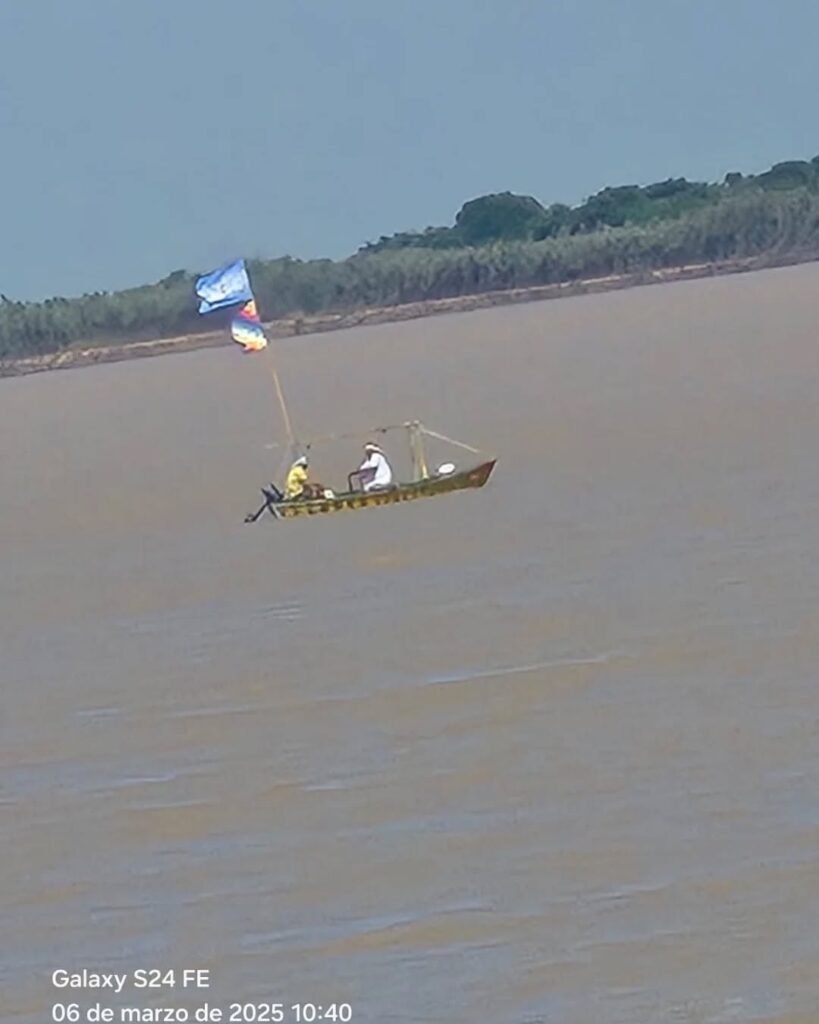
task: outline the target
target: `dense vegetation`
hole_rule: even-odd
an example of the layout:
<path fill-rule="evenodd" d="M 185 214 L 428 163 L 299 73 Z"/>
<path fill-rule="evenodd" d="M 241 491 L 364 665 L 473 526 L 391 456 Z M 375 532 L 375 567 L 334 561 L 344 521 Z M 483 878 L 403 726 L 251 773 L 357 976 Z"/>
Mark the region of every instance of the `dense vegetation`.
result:
<path fill-rule="evenodd" d="M 647 224 L 658 220 L 673 219 L 740 194 L 755 191 L 784 191 L 803 188 L 819 193 L 819 159 L 819 155 L 811 161 L 791 161 L 778 164 L 763 174 L 745 177 L 739 173 L 728 173 L 722 185 L 688 181 L 684 178 L 670 179 L 643 187 L 633 185 L 605 188 L 574 209 L 558 203 L 545 208 L 533 197 L 504 193 L 482 197 L 464 204 L 452 227 L 430 227 L 422 232 L 403 232 L 365 245 L 358 252 L 368 253 L 407 248 L 452 248 L 484 245 L 495 241 L 512 240 L 536 241 L 632 224 Z"/>
<path fill-rule="evenodd" d="M 730 173 L 720 185 L 673 179 L 644 187 L 606 188 L 575 208 L 557 205 L 545 207 L 532 198 L 503 193 L 466 202 L 452 226 L 396 235 L 367 245 L 345 261 L 302 261 L 288 257 L 249 264 L 261 314 L 265 319 L 395 304 L 673 266 L 770 254 L 819 255 L 819 159 L 781 163 L 756 177 Z M 0 359 L 58 352 L 78 342 L 124 342 L 211 331 L 219 327 L 218 314 L 199 318 L 193 295 L 194 274 L 178 270 L 158 283 L 115 293 L 97 293 L 74 299 L 54 298 L 41 303 L 20 303 L 0 296 Z"/>

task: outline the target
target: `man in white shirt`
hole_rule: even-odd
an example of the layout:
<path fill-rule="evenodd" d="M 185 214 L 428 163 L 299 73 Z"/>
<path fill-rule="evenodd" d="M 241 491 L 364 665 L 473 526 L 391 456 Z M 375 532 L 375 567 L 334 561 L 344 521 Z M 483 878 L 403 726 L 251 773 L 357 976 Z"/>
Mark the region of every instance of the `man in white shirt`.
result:
<path fill-rule="evenodd" d="M 357 474 L 362 483 L 365 492 L 384 489 L 390 486 L 392 482 L 392 470 L 383 452 L 377 444 L 367 443 L 364 447 L 366 457 L 359 467 Z"/>

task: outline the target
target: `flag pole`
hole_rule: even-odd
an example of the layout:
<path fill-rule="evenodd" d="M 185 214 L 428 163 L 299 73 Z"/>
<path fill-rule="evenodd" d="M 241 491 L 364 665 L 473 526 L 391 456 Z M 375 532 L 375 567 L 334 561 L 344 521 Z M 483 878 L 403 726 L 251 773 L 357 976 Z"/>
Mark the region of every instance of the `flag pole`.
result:
<path fill-rule="evenodd" d="M 295 438 L 289 413 L 287 407 L 273 355 L 272 346 L 268 340 L 268 348 L 270 351 L 270 367 L 281 411 L 287 437 L 291 447 L 295 444 Z"/>

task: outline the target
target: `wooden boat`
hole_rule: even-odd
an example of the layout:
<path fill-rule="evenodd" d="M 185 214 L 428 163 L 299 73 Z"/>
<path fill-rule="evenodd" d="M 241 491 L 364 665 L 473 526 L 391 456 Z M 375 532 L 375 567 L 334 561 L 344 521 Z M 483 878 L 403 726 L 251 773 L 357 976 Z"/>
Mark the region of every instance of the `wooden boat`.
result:
<path fill-rule="evenodd" d="M 466 489 L 483 487 L 488 480 L 495 465 L 494 459 L 452 474 L 431 477 L 418 481 L 396 484 L 382 490 L 368 491 L 350 491 L 317 498 L 286 500 L 266 488 L 261 488 L 265 500 L 260 509 L 246 517 L 246 522 L 255 522 L 264 511 L 269 511 L 274 518 L 285 519 L 300 516 L 311 516 L 339 511 L 391 505 Z"/>
<path fill-rule="evenodd" d="M 322 495 L 288 500 L 284 498 L 280 490 L 272 485 L 261 489 L 264 500 L 258 510 L 245 516 L 245 522 L 253 523 L 267 511 L 276 519 L 321 515 L 334 512 L 391 505 L 468 489 L 482 488 L 487 482 L 496 464 L 495 458 L 486 458 L 459 470 L 450 462 L 432 472 L 427 467 L 422 438 L 425 433 L 442 439 L 476 454 L 480 454 L 476 449 L 427 430 L 418 421 L 403 424 L 409 434 L 414 476 L 412 481 L 397 483 L 383 489 L 366 491 L 353 487 L 354 472 L 348 479 L 348 489 L 339 493 L 325 491 Z"/>

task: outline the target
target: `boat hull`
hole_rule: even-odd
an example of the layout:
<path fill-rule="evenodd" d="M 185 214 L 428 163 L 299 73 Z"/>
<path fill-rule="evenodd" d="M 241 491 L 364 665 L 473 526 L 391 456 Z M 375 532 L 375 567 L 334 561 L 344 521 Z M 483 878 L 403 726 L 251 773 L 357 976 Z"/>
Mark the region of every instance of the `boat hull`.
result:
<path fill-rule="evenodd" d="M 269 509 L 275 517 L 284 519 L 305 516 L 322 515 L 335 512 L 390 505 L 467 489 L 481 488 L 486 484 L 494 468 L 496 460 L 492 459 L 468 469 L 442 477 L 434 477 L 414 483 L 401 484 L 383 491 L 341 493 L 329 498 L 279 502 L 269 502 Z"/>

